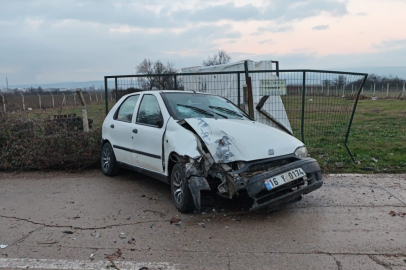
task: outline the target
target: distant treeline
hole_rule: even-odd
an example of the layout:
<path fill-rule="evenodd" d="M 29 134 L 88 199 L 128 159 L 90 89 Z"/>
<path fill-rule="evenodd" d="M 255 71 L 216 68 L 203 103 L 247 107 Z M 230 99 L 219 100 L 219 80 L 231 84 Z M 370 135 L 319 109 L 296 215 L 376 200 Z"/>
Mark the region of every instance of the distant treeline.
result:
<path fill-rule="evenodd" d="M 405 81 L 405 80 L 398 77 L 394 77 L 390 75 L 388 77 L 386 76 L 381 76 L 374 74 L 369 74 L 364 86 L 365 88 L 369 88 L 375 84 L 376 84 L 376 86 L 384 85 L 386 87 L 389 82 L 389 84 L 391 89 L 398 87 L 400 91 L 401 90 Z"/>

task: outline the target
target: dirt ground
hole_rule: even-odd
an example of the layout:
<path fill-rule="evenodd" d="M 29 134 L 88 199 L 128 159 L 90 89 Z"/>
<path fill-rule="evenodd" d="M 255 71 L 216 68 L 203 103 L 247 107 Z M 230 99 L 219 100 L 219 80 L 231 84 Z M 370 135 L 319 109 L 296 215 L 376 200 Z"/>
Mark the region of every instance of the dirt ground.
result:
<path fill-rule="evenodd" d="M 151 178 L 127 171 L 113 178 L 106 177 L 98 170 L 73 174 L 57 172 L 0 173 L 0 269 L 213 269 L 399 269 L 406 269 L 406 175 L 324 175 L 325 184 L 321 189 L 305 196 L 302 201 L 270 214 L 264 211 L 246 212 L 243 201 L 205 198 L 203 212 L 187 215 L 178 213 L 171 200 L 169 186 Z"/>

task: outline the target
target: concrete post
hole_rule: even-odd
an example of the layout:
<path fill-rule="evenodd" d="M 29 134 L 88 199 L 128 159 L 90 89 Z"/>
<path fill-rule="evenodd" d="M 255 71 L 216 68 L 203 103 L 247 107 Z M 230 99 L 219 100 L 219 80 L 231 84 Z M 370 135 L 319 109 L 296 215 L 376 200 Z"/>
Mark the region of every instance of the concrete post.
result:
<path fill-rule="evenodd" d="M 39 108 L 42 109 L 41 97 L 39 93 L 37 93 L 37 94 L 39 98 Z"/>
<path fill-rule="evenodd" d="M 387 92 L 386 96 L 388 99 L 389 95 L 389 83 L 387 83 Z"/>
<path fill-rule="evenodd" d="M 66 107 L 66 97 L 64 93 L 62 93 L 63 97 L 62 104 L 62 108 L 65 104 Z"/>
<path fill-rule="evenodd" d="M 25 110 L 25 105 L 24 96 L 21 92 L 20 94 L 22 98 L 23 110 L 24 112 Z"/>
<path fill-rule="evenodd" d="M 6 107 L 5 100 L 4 96 L 0 93 L 1 98 L 2 96 L 3 107 L 3 111 L 6 112 Z"/>
<path fill-rule="evenodd" d="M 82 115 L 83 125 L 83 129 L 85 133 L 89 132 L 89 126 L 88 121 L 87 108 L 85 98 L 84 98 L 82 90 L 79 88 L 75 90 L 78 95 L 82 106 Z"/>
<path fill-rule="evenodd" d="M 52 93 L 50 93 L 50 94 L 52 98 L 52 104 L 53 108 L 55 108 L 54 97 Z"/>

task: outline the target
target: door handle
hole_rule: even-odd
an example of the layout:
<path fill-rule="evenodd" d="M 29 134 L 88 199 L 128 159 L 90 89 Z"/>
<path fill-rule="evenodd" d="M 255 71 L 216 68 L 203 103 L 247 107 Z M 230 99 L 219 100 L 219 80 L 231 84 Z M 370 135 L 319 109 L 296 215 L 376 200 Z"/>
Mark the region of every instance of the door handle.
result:
<path fill-rule="evenodd" d="M 113 128 L 114 128 L 114 124 L 111 124 L 110 127 Z"/>
<path fill-rule="evenodd" d="M 138 133 L 138 130 L 137 129 L 133 129 L 132 132 L 136 134 Z"/>

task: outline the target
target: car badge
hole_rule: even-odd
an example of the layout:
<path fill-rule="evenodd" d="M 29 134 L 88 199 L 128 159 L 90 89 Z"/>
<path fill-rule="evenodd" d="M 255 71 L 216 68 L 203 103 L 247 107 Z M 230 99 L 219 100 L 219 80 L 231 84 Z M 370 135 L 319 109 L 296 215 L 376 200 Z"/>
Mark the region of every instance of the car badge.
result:
<path fill-rule="evenodd" d="M 274 149 L 269 149 L 268 152 L 269 155 L 274 155 Z"/>

